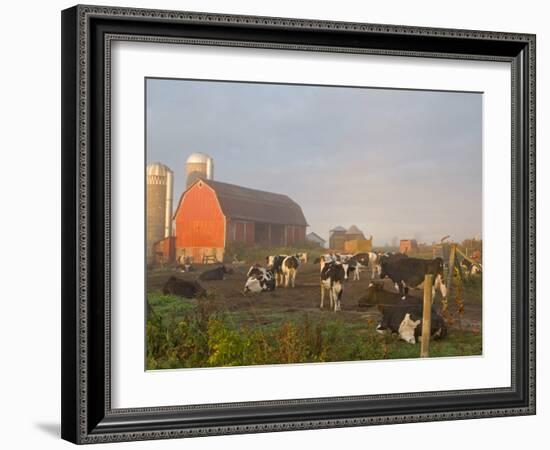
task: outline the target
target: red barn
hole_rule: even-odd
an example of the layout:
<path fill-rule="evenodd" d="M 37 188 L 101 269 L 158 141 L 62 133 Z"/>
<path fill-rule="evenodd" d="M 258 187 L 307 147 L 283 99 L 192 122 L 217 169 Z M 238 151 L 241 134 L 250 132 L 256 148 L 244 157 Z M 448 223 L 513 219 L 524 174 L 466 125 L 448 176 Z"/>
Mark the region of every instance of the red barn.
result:
<path fill-rule="evenodd" d="M 176 245 L 176 255 L 192 256 L 195 262 L 202 262 L 207 259 L 222 261 L 226 243 L 239 242 L 247 245 L 278 246 L 287 246 L 303 243 L 305 239 L 307 223 L 300 206 L 286 195 L 262 191 L 211 180 L 199 179 L 182 194 L 175 213 Z"/>

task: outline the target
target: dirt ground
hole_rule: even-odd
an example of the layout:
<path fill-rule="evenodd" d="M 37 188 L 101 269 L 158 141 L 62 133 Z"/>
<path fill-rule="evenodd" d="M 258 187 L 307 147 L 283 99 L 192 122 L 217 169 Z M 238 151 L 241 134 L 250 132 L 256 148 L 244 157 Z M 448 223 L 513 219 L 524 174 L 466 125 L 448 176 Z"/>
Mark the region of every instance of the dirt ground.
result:
<path fill-rule="evenodd" d="M 380 315 L 376 307 L 363 307 L 358 305 L 358 301 L 365 293 L 370 281 L 369 272 L 361 272 L 359 281 L 348 280 L 345 285 L 342 301 L 342 311 L 335 313 L 328 309 L 328 295 L 325 295 L 325 307 L 322 312 L 319 308 L 320 303 L 319 264 L 305 263 L 300 266 L 296 279 L 296 288 L 278 287 L 275 291 L 244 295 L 242 293 L 249 265 L 227 265 L 235 273 L 226 275 L 226 279 L 221 281 L 199 281 L 209 294 L 213 293 L 214 300 L 229 311 L 240 312 L 250 312 L 267 320 L 269 315 L 283 313 L 290 318 L 293 314 L 338 314 L 339 319 L 351 322 L 365 321 L 369 319 L 378 320 Z M 215 267 L 214 265 L 204 266 L 199 265 L 194 272 L 184 273 L 169 268 L 147 271 L 147 289 L 149 293 L 161 291 L 165 282 L 173 275 L 186 280 L 195 280 L 202 271 Z M 464 297 L 464 314 L 460 321 L 455 320 L 450 328 L 460 328 L 465 330 L 481 328 L 482 306 L 479 298 L 470 298 Z M 454 318 L 458 318 L 454 301 L 454 293 L 451 293 L 449 300 L 449 310 Z M 414 289 L 409 292 L 416 296 L 422 296 L 422 290 Z M 386 289 L 391 290 L 393 284 L 390 280 L 386 280 L 387 285 Z M 436 293 L 435 304 L 439 306 L 440 294 Z"/>

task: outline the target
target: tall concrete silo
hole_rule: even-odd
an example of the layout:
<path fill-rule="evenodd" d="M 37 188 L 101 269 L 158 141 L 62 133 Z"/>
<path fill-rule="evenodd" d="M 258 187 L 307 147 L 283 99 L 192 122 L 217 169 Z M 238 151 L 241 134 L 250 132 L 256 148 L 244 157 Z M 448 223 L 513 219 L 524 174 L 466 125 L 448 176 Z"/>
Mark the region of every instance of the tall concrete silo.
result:
<path fill-rule="evenodd" d="M 147 180 L 146 213 L 147 220 L 146 227 L 147 255 L 148 264 L 154 261 L 154 256 L 153 247 L 155 243 L 164 238 L 172 235 L 172 211 L 173 189 L 173 173 L 167 166 L 160 163 L 153 163 L 147 166 Z"/>
<path fill-rule="evenodd" d="M 188 187 L 195 182 L 199 178 L 212 180 L 214 177 L 214 163 L 213 158 L 206 154 L 198 152 L 189 155 L 186 164 L 186 171 L 187 179 L 186 186 Z"/>

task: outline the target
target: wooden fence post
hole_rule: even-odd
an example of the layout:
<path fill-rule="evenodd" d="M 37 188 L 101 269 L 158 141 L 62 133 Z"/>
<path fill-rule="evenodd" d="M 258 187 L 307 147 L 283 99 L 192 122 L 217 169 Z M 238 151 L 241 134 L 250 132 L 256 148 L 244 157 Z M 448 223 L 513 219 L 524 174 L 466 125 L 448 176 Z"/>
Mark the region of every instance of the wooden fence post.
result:
<path fill-rule="evenodd" d="M 456 257 L 456 249 L 457 245 L 456 243 L 452 243 L 451 245 L 450 243 L 450 250 L 448 270 L 447 279 L 447 298 L 448 296 L 449 298 L 452 285 L 452 283 L 454 272 L 454 268 Z"/>
<path fill-rule="evenodd" d="M 423 311 L 422 324 L 421 347 L 420 357 L 429 357 L 429 349 L 431 329 L 431 319 L 432 297 L 432 289 L 434 278 L 433 274 L 426 274 L 424 280 Z"/>

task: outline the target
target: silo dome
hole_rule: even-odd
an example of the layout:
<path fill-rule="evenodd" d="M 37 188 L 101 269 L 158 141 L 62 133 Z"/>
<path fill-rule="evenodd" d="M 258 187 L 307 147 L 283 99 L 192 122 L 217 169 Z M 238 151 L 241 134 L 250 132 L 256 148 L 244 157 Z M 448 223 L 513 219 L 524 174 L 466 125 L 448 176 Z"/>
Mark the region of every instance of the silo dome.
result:
<path fill-rule="evenodd" d="M 186 183 L 188 188 L 197 180 L 201 178 L 211 180 L 214 178 L 214 161 L 212 157 L 207 154 L 199 152 L 194 152 L 187 158 L 186 167 L 187 181 Z"/>
<path fill-rule="evenodd" d="M 209 158 L 210 159 L 211 159 L 209 155 L 205 154 L 206 153 L 195 152 L 190 155 L 187 160 L 187 163 L 202 163 L 206 164 Z"/>
<path fill-rule="evenodd" d="M 166 174 L 171 171 L 167 166 L 161 163 L 157 162 L 150 164 L 147 167 L 147 175 L 150 176 L 160 176 L 164 177 L 168 175 Z"/>

